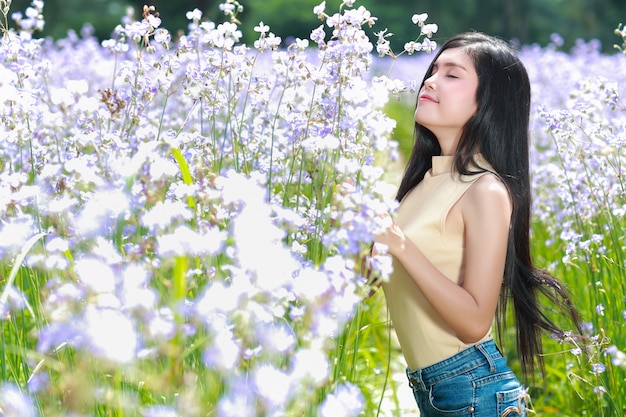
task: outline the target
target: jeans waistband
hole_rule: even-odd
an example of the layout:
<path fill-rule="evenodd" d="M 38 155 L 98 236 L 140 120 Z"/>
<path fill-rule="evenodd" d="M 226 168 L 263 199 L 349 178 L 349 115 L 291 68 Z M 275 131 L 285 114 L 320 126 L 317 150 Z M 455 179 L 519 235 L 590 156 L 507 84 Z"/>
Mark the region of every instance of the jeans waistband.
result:
<path fill-rule="evenodd" d="M 492 339 L 490 339 L 467 348 L 447 359 L 424 368 L 406 371 L 411 387 L 426 390 L 436 383 L 455 376 L 461 374 L 485 364 L 488 364 L 492 373 L 496 370 L 495 360 L 503 357 Z"/>

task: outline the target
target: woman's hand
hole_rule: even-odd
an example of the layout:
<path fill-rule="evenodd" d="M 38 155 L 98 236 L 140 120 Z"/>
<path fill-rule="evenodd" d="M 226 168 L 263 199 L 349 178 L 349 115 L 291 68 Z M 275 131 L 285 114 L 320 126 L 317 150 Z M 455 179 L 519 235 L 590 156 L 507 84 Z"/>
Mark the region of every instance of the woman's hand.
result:
<path fill-rule="evenodd" d="M 388 246 L 388 251 L 391 255 L 396 256 L 405 249 L 406 239 L 407 239 L 405 234 L 390 215 L 387 215 L 383 220 L 387 230 L 375 237 L 375 242 L 381 244 Z"/>

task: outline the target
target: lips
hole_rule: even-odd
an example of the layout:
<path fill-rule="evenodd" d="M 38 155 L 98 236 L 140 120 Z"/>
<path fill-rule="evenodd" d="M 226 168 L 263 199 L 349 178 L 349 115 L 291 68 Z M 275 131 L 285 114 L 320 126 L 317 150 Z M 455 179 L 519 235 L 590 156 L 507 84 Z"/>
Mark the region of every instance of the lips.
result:
<path fill-rule="evenodd" d="M 422 101 L 427 101 L 435 103 L 437 103 L 437 100 L 436 100 L 431 96 L 427 94 L 423 94 L 419 96 L 419 100 Z"/>

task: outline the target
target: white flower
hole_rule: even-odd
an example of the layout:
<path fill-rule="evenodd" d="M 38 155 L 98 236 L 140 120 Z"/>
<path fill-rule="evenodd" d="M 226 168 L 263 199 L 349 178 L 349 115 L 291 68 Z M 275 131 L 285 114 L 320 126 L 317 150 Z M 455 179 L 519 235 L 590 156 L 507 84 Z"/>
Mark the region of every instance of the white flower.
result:
<path fill-rule="evenodd" d="M 66 252 L 69 248 L 69 244 L 67 240 L 63 238 L 59 237 L 55 237 L 51 239 L 46 243 L 46 250 L 51 253 L 58 252 L 62 252 L 60 253 Z"/>
<path fill-rule="evenodd" d="M 157 238 L 157 252 L 161 257 L 192 255 L 213 255 L 219 252 L 223 246 L 226 237 L 225 233 L 216 228 L 212 228 L 206 235 L 193 230 L 186 225 L 179 225 L 172 233 L 163 235 Z"/>
<path fill-rule="evenodd" d="M 335 150 L 339 148 L 340 142 L 338 138 L 331 134 L 329 134 L 324 137 L 312 136 L 304 140 L 301 144 L 302 148 L 310 152 L 314 152 L 316 153 L 325 150 Z"/>
<path fill-rule="evenodd" d="M 217 406 L 219 417 L 230 417 L 253 416 L 258 414 L 258 412 L 253 410 L 255 401 L 251 400 L 249 395 L 252 388 L 248 388 L 250 384 L 247 380 L 237 379 L 237 382 L 232 384 L 235 389 L 227 395 L 221 396 Z"/>
<path fill-rule="evenodd" d="M 5 382 L 0 388 L 0 412 L 3 417 L 37 417 L 40 415 L 34 406 L 31 398 L 16 386 L 9 382 Z"/>
<path fill-rule="evenodd" d="M 296 47 L 301 50 L 305 50 L 309 45 L 309 41 L 306 39 L 304 39 L 296 38 Z"/>
<path fill-rule="evenodd" d="M 138 344 L 137 336 L 133 325 L 129 318 L 114 309 L 101 309 L 88 306 L 84 319 L 85 334 L 90 348 L 95 354 L 110 360 L 122 363 L 128 363 L 134 359 Z"/>
<path fill-rule="evenodd" d="M 324 29 L 324 27 L 322 24 L 311 32 L 310 38 L 320 46 L 324 45 L 324 40 L 326 35 Z"/>
<path fill-rule="evenodd" d="M 220 281 L 216 281 L 208 285 L 203 295 L 197 301 L 195 309 L 198 316 L 206 318 L 218 314 L 223 314 L 228 315 L 235 311 L 240 306 L 240 300 L 245 297 L 245 289 L 241 288 L 237 281 L 229 286 Z"/>
<path fill-rule="evenodd" d="M 169 407 L 163 406 L 151 406 L 143 413 L 144 417 L 178 417 L 177 411 Z"/>
<path fill-rule="evenodd" d="M 313 301 L 317 298 L 328 292 L 331 288 L 329 280 L 326 274 L 322 272 L 309 269 L 305 269 L 300 271 L 293 281 L 293 290 L 295 295 L 303 299 Z"/>
<path fill-rule="evenodd" d="M 83 95 L 87 93 L 89 89 L 89 84 L 84 80 L 68 80 L 65 84 L 68 91 L 69 91 L 74 94 L 79 95 Z"/>
<path fill-rule="evenodd" d="M 12 219 L 7 219 L 6 223 L 0 221 L 0 250 L 19 250 L 34 233 L 35 226 L 31 217 L 23 217 L 22 218 Z"/>
<path fill-rule="evenodd" d="M 163 202 L 159 202 L 142 216 L 141 220 L 142 224 L 152 230 L 159 229 L 163 229 L 172 224 L 175 220 L 180 219 L 186 221 L 192 219 L 192 214 L 187 206 L 182 201 L 172 201 L 168 200 Z"/>
<path fill-rule="evenodd" d="M 38 19 L 39 19 L 41 10 L 35 9 L 37 8 L 28 7 L 25 12 L 28 22 L 28 23 L 22 21 L 22 24 L 24 28 L 28 28 L 35 27 Z M 26 23 L 26 26 L 23 25 Z"/>
<path fill-rule="evenodd" d="M 159 27 L 161 23 L 161 19 L 151 14 L 150 14 L 146 16 L 146 20 L 147 20 L 149 25 L 153 28 L 155 28 Z"/>
<path fill-rule="evenodd" d="M 391 53 L 390 43 L 387 38 L 394 35 L 391 33 L 387 33 L 387 29 L 383 29 L 385 30 L 380 31 L 374 34 L 378 37 L 376 48 L 379 55 L 383 56 Z"/>
<path fill-rule="evenodd" d="M 268 33 L 270 34 L 266 37 L 266 40 L 267 44 L 270 49 L 276 49 L 280 44 L 282 40 L 281 37 L 279 37 L 272 33 Z"/>
<path fill-rule="evenodd" d="M 363 395 L 357 387 L 349 383 L 347 384 L 338 386 L 333 393 L 329 394 L 320 408 L 320 417 L 345 417 L 358 416 L 363 411 L 364 405 Z"/>
<path fill-rule="evenodd" d="M 284 404 L 288 398 L 292 387 L 288 375 L 270 365 L 263 364 L 255 371 L 254 381 L 257 391 L 262 398 L 271 406 L 280 406 Z"/>
<path fill-rule="evenodd" d="M 432 35 L 438 31 L 438 25 L 436 24 L 427 24 L 422 27 L 421 32 L 423 34 L 430 38 Z"/>
<path fill-rule="evenodd" d="M 106 239 L 100 235 L 95 238 L 95 244 L 91 250 L 95 254 L 101 259 L 105 262 L 109 264 L 117 264 L 123 262 L 123 259 L 111 240 Z"/>
<path fill-rule="evenodd" d="M 320 350 L 314 349 L 301 349 L 294 355 L 292 376 L 298 380 L 309 379 L 316 385 L 322 384 L 329 376 L 330 365 L 326 354 Z"/>
<path fill-rule="evenodd" d="M 76 259 L 75 266 L 75 270 L 79 280 L 88 286 L 93 291 L 97 293 L 111 293 L 115 292 L 116 282 L 115 274 L 110 265 L 98 259 L 92 258 Z"/>
<path fill-rule="evenodd" d="M 293 273 L 297 268 L 297 263 L 283 243 L 284 231 L 273 224 L 266 206 L 254 204 L 249 204 L 234 221 L 233 230 L 233 235 L 236 245 L 238 263 L 243 269 L 254 273 L 259 287 L 269 291 L 284 287 L 291 279 Z"/>
<path fill-rule="evenodd" d="M 377 52 L 381 57 L 387 55 L 389 55 L 391 52 L 390 42 L 386 40 L 379 40 L 376 46 Z"/>
<path fill-rule="evenodd" d="M 426 13 L 422 13 L 420 14 L 414 14 L 412 17 L 412 22 L 415 24 L 419 25 L 420 27 L 423 26 L 428 17 L 428 14 Z"/>
<path fill-rule="evenodd" d="M 213 340 L 213 344 L 204 352 L 204 359 L 207 366 L 216 368 L 223 371 L 229 371 L 234 369 L 237 365 L 241 351 L 241 347 L 235 341 L 231 331 L 226 328 L 222 328 L 215 336 Z"/>
<path fill-rule="evenodd" d="M 226 205 L 238 202 L 263 202 L 265 195 L 265 189 L 257 182 L 252 179 L 245 177 L 244 175 L 233 170 L 229 170 L 222 176 L 216 178 L 215 183 L 218 190 L 221 191 L 221 198 Z"/>
<path fill-rule="evenodd" d="M 342 15 L 338 13 L 336 13 L 331 16 L 328 17 L 326 23 L 328 27 L 332 27 L 334 28 L 338 27 L 341 22 L 342 22 Z"/>
<path fill-rule="evenodd" d="M 267 24 L 266 26 L 262 21 L 258 23 L 260 24 L 259 25 L 254 27 L 254 31 L 263 34 L 269 32 L 270 28 Z"/>
<path fill-rule="evenodd" d="M 326 1 L 324 1 L 318 5 L 314 7 L 313 12 L 316 15 L 321 18 L 325 10 L 326 5 Z"/>
<path fill-rule="evenodd" d="M 296 340 L 292 331 L 287 326 L 283 325 L 272 324 L 262 326 L 258 329 L 259 339 L 263 341 L 264 346 L 267 346 L 274 351 L 286 354 L 295 346 Z"/>
<path fill-rule="evenodd" d="M 196 8 L 192 11 L 188 11 L 186 14 L 186 18 L 195 22 L 200 21 L 202 17 L 202 11 L 197 8 Z"/>
<path fill-rule="evenodd" d="M 121 285 L 122 284 L 121 296 L 125 309 L 129 309 L 142 308 L 148 310 L 152 310 L 156 304 L 157 298 L 156 292 L 148 285 L 150 278 L 148 271 L 143 265 L 128 265 L 122 273 Z"/>
<path fill-rule="evenodd" d="M 97 233 L 114 221 L 129 208 L 129 203 L 128 198 L 122 190 L 109 190 L 96 193 L 85 205 L 83 209 L 79 214 L 76 223 L 77 229 L 83 234 L 88 235 Z"/>
<path fill-rule="evenodd" d="M 219 5 L 219 9 L 224 12 L 225 15 L 232 15 L 235 10 L 235 4 L 223 3 Z"/>
<path fill-rule="evenodd" d="M 437 43 L 427 38 L 425 38 L 422 42 L 422 51 L 429 53 L 433 52 L 437 47 Z"/>
<path fill-rule="evenodd" d="M 165 158 L 159 157 L 155 157 L 150 166 L 150 176 L 153 181 L 169 177 L 173 177 L 179 173 L 179 168 L 177 164 L 173 161 Z"/>
<path fill-rule="evenodd" d="M 162 309 L 156 314 L 150 318 L 147 326 L 151 337 L 162 340 L 169 340 L 175 335 L 177 328 L 172 312 L 168 309 Z"/>
<path fill-rule="evenodd" d="M 155 41 L 160 42 L 158 43 L 166 44 L 170 42 L 171 38 L 169 31 L 165 29 L 160 28 L 155 31 L 154 36 Z"/>
<path fill-rule="evenodd" d="M 410 55 L 411 55 L 416 51 L 422 50 L 421 49 L 421 43 L 413 42 L 415 41 L 411 41 L 404 44 L 404 50 Z"/>

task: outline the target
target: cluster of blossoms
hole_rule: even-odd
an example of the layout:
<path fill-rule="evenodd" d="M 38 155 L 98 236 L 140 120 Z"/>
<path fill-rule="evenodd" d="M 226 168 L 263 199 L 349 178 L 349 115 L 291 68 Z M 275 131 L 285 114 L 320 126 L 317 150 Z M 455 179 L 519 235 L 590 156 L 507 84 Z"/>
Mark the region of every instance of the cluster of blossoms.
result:
<path fill-rule="evenodd" d="M 419 37 L 415 40 L 405 43 L 404 49 L 400 55 L 407 52 L 410 56 L 416 52 L 423 51 L 427 53 L 433 52 L 437 47 L 437 43 L 431 40 L 432 36 L 438 31 L 438 25 L 433 23 L 427 24 L 428 14 L 426 13 L 412 15 L 412 22 L 420 28 L 420 32 Z M 384 30 L 377 33 L 378 39 L 376 47 L 377 51 L 380 56 L 384 56 L 388 55 L 397 58 L 398 55 L 394 54 L 391 49 L 389 39 L 393 34 Z"/>
<path fill-rule="evenodd" d="M 626 90 L 626 57 L 621 54 L 610 55 L 600 54 L 600 43 L 579 41 L 570 53 L 560 52 L 561 39 L 554 34 L 552 43 L 546 48 L 531 46 L 522 49 L 521 56 L 529 72 L 533 86 L 533 116 L 531 121 L 532 153 L 531 165 L 534 194 L 534 215 L 547 237 L 546 246 L 559 248 L 562 258 L 554 260 L 570 268 L 585 293 L 590 293 L 587 318 L 582 341 L 567 335 L 560 341 L 577 345 L 572 351 L 576 360 L 569 362 L 567 373 L 574 387 L 583 382 L 582 392 L 592 385 L 595 395 L 615 394 L 620 388 L 605 377 L 605 373 L 623 374 L 626 367 L 624 360 L 626 348 L 626 302 L 624 245 L 626 202 L 624 191 L 624 162 L 626 158 L 626 104 L 623 100 Z M 559 68 L 559 76 L 546 72 L 545 68 Z"/>
<path fill-rule="evenodd" d="M 12 18 L 20 29 L 20 32 L 32 34 L 35 31 L 42 31 L 44 27 L 45 21 L 43 15 L 44 2 L 40 0 L 32 1 L 32 7 L 27 7 L 24 14 L 20 12 L 16 12 L 11 15 Z M 5 2 L 6 11 L 4 14 L 6 15 L 10 6 L 10 1 Z"/>
<path fill-rule="evenodd" d="M 0 317 L 15 331 L 5 333 L 4 367 L 26 378 L 0 386 L 0 411 L 8 416 L 91 415 L 92 408 L 144 416 L 359 415 L 369 407 L 355 376 L 347 377 L 338 366 L 345 348 L 338 342 L 373 280 L 385 279 L 392 269 L 387 256 L 368 257 L 372 237 L 384 227 L 381 215 L 396 209 L 377 159 L 393 160 L 398 150 L 389 139 L 395 123 L 381 111 L 389 98 L 415 87 L 417 73 L 431 58 L 403 57 L 409 68 L 397 79 L 381 76 L 372 52 L 395 59 L 404 53 L 434 50 L 436 25 L 426 23 L 426 13 L 412 16 L 421 34 L 398 55 L 390 51 L 387 31 L 381 31 L 374 46 L 365 32 L 377 19 L 353 0 L 344 0 L 339 13 L 327 14 L 325 1 L 312 10 L 323 21 L 310 35 L 287 46 L 261 22 L 254 28 L 259 37 L 251 47 L 241 43 L 238 16 L 243 8 L 234 0 L 220 5 L 228 20 L 222 24 L 205 20 L 198 9 L 188 12 L 189 31 L 174 41 L 154 9 L 146 6 L 137 22 L 130 11 L 109 40 L 98 43 L 88 28 L 57 41 L 32 37 L 43 25 L 43 2 L 36 0 L 24 14 L 14 13 L 17 29 L 0 27 L 0 258 L 10 273 L 0 296 Z M 602 56 L 594 43 L 581 43 L 570 55 L 558 51 L 558 38 L 549 48 L 527 47 L 520 52 L 533 81 L 533 175 L 535 215 L 564 248 L 565 262 L 597 270 L 606 259 L 618 261 L 622 270 L 623 152 L 626 137 L 623 56 Z M 593 358 L 589 371 L 595 378 L 625 368 L 623 337 L 603 337 L 603 320 L 625 319 L 623 277 L 595 286 L 594 316 L 585 335 L 592 344 L 579 348 Z M 568 73 L 555 77 L 544 68 L 557 68 Z M 9 1 L 0 0 L 0 11 L 7 17 Z M 605 79 L 585 77 L 586 72 L 604 75 Z M 598 393 L 611 388 L 596 383 Z"/>
<path fill-rule="evenodd" d="M 189 31 L 173 43 L 154 8 L 145 6 L 139 22 L 129 12 L 110 39 L 98 44 L 88 29 L 55 42 L 23 35 L 43 26 L 41 1 L 35 1 L 25 16 L 14 14 L 21 33 L 4 27 L 0 58 L 0 258 L 15 271 L 0 300 L 2 319 L 11 323 L 26 309 L 31 319 L 14 339 L 29 340 L 34 354 L 22 358 L 28 395 L 19 397 L 15 386 L 5 386 L 0 403 L 5 413 L 14 408 L 27 415 L 90 415 L 90 406 L 147 416 L 227 416 L 303 414 L 356 416 L 366 408 L 360 388 L 336 369 L 335 344 L 374 279 L 385 279 L 392 268 L 386 255 L 369 256 L 371 240 L 383 227 L 380 216 L 396 208 L 374 159 L 395 150 L 388 140 L 395 123 L 381 111 L 390 94 L 383 76 L 371 81 L 372 46 L 363 28 L 376 20 L 364 7 L 352 8 L 354 1 L 344 1 L 341 13 L 326 16 L 324 3 L 314 9 L 325 22 L 310 34 L 319 51 L 307 50 L 308 40 L 298 40 L 286 49 L 262 22 L 256 27 L 259 37 L 252 48 L 242 44 L 237 16 L 242 6 L 231 0 L 221 6 L 229 21 L 218 24 L 204 19 L 198 9 L 188 12 Z M 40 284 L 26 288 L 18 284 L 27 273 Z"/>
<path fill-rule="evenodd" d="M 624 157 L 623 152 L 626 135 L 626 123 L 623 116 L 626 106 L 622 100 L 624 92 L 619 90 L 626 84 L 626 73 L 622 70 L 625 57 L 621 55 L 601 55 L 598 42 L 580 43 L 568 54 L 557 50 L 561 40 L 555 36 L 552 44 L 545 48 L 525 47 L 520 54 L 528 69 L 533 85 L 533 116 L 531 120 L 533 183 L 535 194 L 535 216 L 563 233 L 570 233 L 561 237 L 568 245 L 565 251 L 566 261 L 576 258 L 591 245 L 595 245 L 601 253 L 611 250 L 601 236 L 607 232 L 597 223 L 593 229 L 594 233 L 585 235 L 575 223 L 579 221 L 585 223 L 601 221 L 611 226 L 611 216 L 621 217 L 626 207 L 622 191 L 622 170 L 620 162 Z M 546 67 L 560 68 L 561 74 L 557 77 L 546 73 Z M 607 218 L 598 219 L 599 214 Z"/>

